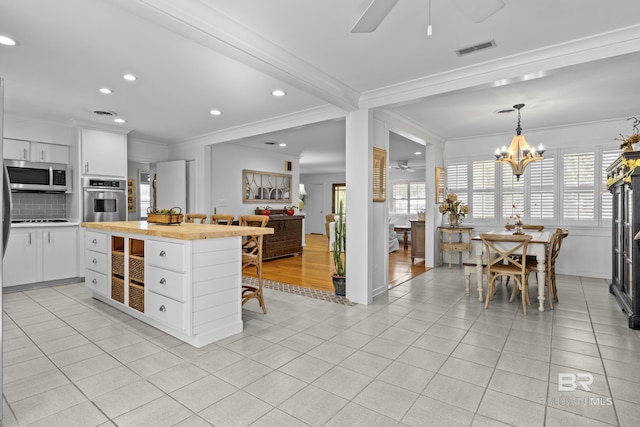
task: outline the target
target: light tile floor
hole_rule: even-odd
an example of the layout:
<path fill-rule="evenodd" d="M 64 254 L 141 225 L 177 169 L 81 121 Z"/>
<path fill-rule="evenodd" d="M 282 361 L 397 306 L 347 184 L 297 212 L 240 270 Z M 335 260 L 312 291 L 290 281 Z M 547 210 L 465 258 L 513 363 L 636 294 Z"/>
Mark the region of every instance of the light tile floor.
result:
<path fill-rule="evenodd" d="M 608 291 L 606 281 L 580 277 L 558 276 L 559 300 L 555 310 L 541 313 L 532 307 L 525 318 L 518 302 L 508 303 L 502 287 L 486 311 L 473 295 L 465 297 L 463 273 L 461 269 L 436 268 L 376 298 L 373 304 L 352 307 L 267 289 L 267 316 L 252 301 L 243 309 L 245 332 L 204 348 L 196 349 L 90 297 L 81 284 L 4 294 L 4 426 L 23 425 L 48 426 L 308 426 L 562 426 L 639 425 L 640 416 L 640 333 L 626 328 L 626 320 Z M 591 382 L 586 391 L 577 383 L 576 391 L 559 391 L 559 373 Z M 536 296 L 537 285 L 531 284 L 531 297 Z"/>

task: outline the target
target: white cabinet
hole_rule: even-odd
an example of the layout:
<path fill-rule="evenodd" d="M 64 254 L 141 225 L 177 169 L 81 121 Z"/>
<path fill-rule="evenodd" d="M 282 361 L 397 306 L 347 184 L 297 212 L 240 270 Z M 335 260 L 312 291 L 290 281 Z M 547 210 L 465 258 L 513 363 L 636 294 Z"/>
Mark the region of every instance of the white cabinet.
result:
<path fill-rule="evenodd" d="M 3 139 L 3 155 L 5 159 L 11 159 L 35 162 L 41 162 L 67 164 L 69 163 L 69 147 L 64 145 L 53 144 L 12 139 Z"/>
<path fill-rule="evenodd" d="M 84 175 L 112 176 L 117 177 L 126 177 L 126 162 L 127 139 L 126 135 L 104 131 L 85 129 L 81 129 L 81 170 Z"/>
<path fill-rule="evenodd" d="M 17 160 L 30 161 L 30 142 L 23 140 L 7 139 L 3 139 L 3 157 L 6 159 L 13 159 Z"/>
<path fill-rule="evenodd" d="M 96 292 L 106 296 L 110 296 L 110 282 L 109 261 L 107 255 L 108 243 L 106 234 L 87 231 L 85 234 L 85 285 L 89 288 Z"/>
<path fill-rule="evenodd" d="M 3 262 L 3 268 L 4 274 L 3 279 L 4 286 L 10 286 L 56 280 L 77 277 L 77 227 L 61 227 L 39 228 L 12 228 L 8 245 Z"/>
<path fill-rule="evenodd" d="M 67 164 L 70 162 L 69 155 L 69 147 L 61 145 L 44 143 L 32 142 L 30 148 L 31 161 L 36 162 L 58 163 L 63 164 Z"/>
<path fill-rule="evenodd" d="M 38 259 L 37 244 L 37 232 L 33 229 L 12 229 L 3 261 L 3 286 L 10 286 L 37 282 L 37 269 L 36 267 Z"/>

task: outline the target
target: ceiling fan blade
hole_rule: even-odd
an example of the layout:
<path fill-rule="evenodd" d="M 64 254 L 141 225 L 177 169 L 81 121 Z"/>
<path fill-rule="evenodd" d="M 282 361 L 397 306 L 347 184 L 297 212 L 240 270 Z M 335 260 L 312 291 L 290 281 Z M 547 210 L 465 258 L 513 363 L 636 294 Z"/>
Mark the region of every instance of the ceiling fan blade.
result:
<path fill-rule="evenodd" d="M 473 22 L 478 23 L 482 22 L 494 14 L 506 5 L 503 0 L 451 0 L 463 14 L 467 15 Z"/>
<path fill-rule="evenodd" d="M 351 30 L 351 33 L 369 33 L 375 31 L 376 29 L 392 9 L 398 2 L 398 0 L 373 0 L 356 23 Z"/>

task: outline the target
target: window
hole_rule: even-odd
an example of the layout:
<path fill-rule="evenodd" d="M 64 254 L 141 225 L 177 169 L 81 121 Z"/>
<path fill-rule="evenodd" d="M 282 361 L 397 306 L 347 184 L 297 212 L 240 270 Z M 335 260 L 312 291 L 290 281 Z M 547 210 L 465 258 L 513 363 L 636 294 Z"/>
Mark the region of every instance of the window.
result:
<path fill-rule="evenodd" d="M 534 162 L 528 166 L 530 174 L 530 187 L 529 208 L 528 215 L 525 215 L 531 222 L 540 224 L 553 222 L 555 215 L 555 165 L 554 158 L 546 156 L 545 159 Z"/>
<path fill-rule="evenodd" d="M 501 224 L 512 214 L 512 205 L 516 206 L 515 212 L 523 213 L 523 219 L 526 223 L 559 226 L 567 226 L 576 225 L 610 227 L 612 212 L 612 198 L 610 193 L 604 189 L 606 182 L 606 168 L 620 156 L 620 150 L 604 150 L 599 147 L 585 149 L 581 148 L 556 150 L 546 150 L 545 159 L 530 163 L 518 182 L 509 165 L 499 163 L 485 158 L 478 160 L 470 159 L 461 163 L 458 156 L 454 162 L 446 164 L 447 176 L 447 191 L 456 193 L 462 201 L 469 204 L 471 211 L 470 217 L 472 221 Z"/>
<path fill-rule="evenodd" d="M 606 189 L 606 184 L 607 174 L 606 169 L 619 157 L 620 153 L 617 149 L 616 151 L 604 151 L 602 155 L 602 170 L 601 183 L 603 190 L 601 202 L 601 217 L 604 222 L 608 221 L 610 225 L 612 218 L 612 194 Z"/>
<path fill-rule="evenodd" d="M 418 211 L 425 211 L 426 205 L 426 189 L 425 182 L 411 182 L 407 183 L 395 183 L 392 188 L 393 196 L 391 207 L 391 214 L 417 214 Z"/>
<path fill-rule="evenodd" d="M 496 189 L 495 172 L 495 161 L 490 160 L 486 161 L 474 161 L 472 164 L 472 186 L 473 192 L 471 204 L 471 217 L 475 219 L 491 219 L 495 218 L 495 193 Z"/>
<path fill-rule="evenodd" d="M 563 175 L 562 215 L 565 221 L 572 222 L 576 221 L 580 222 L 591 221 L 595 220 L 595 152 L 580 152 L 564 154 L 562 171 Z"/>
<path fill-rule="evenodd" d="M 151 204 L 151 181 L 149 172 L 139 172 L 139 195 L 140 219 L 146 219 L 147 215 L 147 211 Z"/>

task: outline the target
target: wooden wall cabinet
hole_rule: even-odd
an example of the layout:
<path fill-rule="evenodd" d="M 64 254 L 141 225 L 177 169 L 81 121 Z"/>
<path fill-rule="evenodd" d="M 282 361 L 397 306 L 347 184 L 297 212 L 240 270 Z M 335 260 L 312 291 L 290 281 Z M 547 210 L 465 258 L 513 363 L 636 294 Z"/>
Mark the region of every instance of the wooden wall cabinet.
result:
<path fill-rule="evenodd" d="M 416 258 L 425 258 L 425 220 L 411 220 L 411 254 L 412 264 Z"/>
<path fill-rule="evenodd" d="M 613 195 L 612 230 L 612 279 L 609 289 L 616 299 L 620 307 L 628 317 L 628 326 L 633 329 L 640 329 L 640 240 L 634 240 L 634 236 L 640 231 L 640 214 L 633 214 L 640 211 L 640 168 L 635 169 L 631 174 L 631 183 L 619 178 L 628 170 L 622 163 L 623 158 L 635 160 L 640 158 L 640 152 L 625 153 L 607 168 L 607 178 L 616 182 L 608 188 Z"/>

